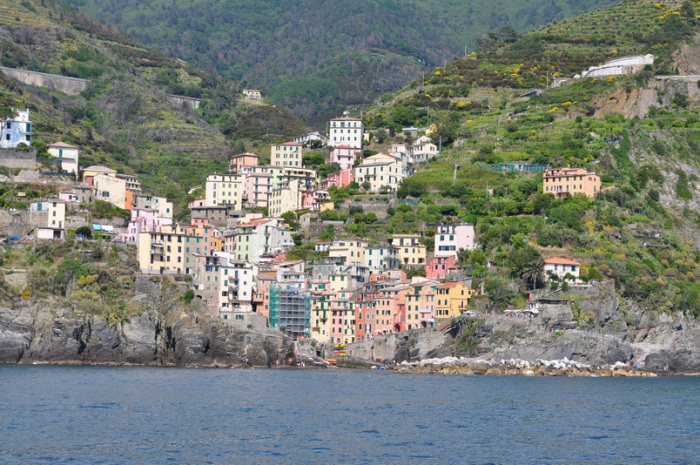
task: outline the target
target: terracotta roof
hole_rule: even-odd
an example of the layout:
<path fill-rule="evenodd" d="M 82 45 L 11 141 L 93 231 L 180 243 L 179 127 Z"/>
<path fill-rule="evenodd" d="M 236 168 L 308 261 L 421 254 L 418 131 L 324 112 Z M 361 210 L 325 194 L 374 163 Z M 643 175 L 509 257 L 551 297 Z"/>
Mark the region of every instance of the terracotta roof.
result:
<path fill-rule="evenodd" d="M 281 145 L 285 146 L 301 146 L 302 144 L 295 142 L 287 142 Z"/>
<path fill-rule="evenodd" d="M 458 284 L 461 284 L 458 282 L 449 282 L 451 283 L 447 283 L 437 286 L 435 287 L 437 288 L 449 288 L 453 287 Z"/>
<path fill-rule="evenodd" d="M 253 220 L 252 220 L 248 223 L 239 225 L 242 227 L 255 226 L 257 226 L 266 223 L 272 220 L 268 219 L 255 219 Z"/>
<path fill-rule="evenodd" d="M 573 265 L 580 266 L 580 263 L 563 258 L 555 257 L 553 258 L 547 259 L 545 260 L 545 264 L 552 264 L 569 265 Z"/>
<path fill-rule="evenodd" d="M 338 145 L 333 148 L 349 149 L 353 149 L 354 148 L 346 145 Z"/>

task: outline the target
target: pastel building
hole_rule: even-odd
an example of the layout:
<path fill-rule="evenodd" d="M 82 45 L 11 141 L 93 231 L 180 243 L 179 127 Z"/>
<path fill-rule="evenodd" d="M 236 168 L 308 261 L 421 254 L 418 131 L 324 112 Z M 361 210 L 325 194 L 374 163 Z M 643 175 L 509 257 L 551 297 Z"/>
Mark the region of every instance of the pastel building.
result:
<path fill-rule="evenodd" d="M 93 193 L 95 200 L 99 200 L 107 202 L 119 208 L 127 208 L 127 180 L 106 174 L 99 174 L 92 179 Z"/>
<path fill-rule="evenodd" d="M 386 245 L 384 246 L 368 247 L 365 252 L 364 256 L 365 260 L 365 265 L 371 270 L 378 271 L 394 269 L 399 269 L 399 252 L 397 247 Z"/>
<path fill-rule="evenodd" d="M 60 160 L 61 171 L 72 173 L 77 177 L 79 172 L 78 163 L 79 165 L 79 148 L 75 146 L 61 142 L 57 142 L 48 146 L 48 153 Z"/>
<path fill-rule="evenodd" d="M 293 247 L 294 243 L 291 236 L 291 232 L 285 228 L 283 222 L 275 218 L 268 218 L 266 219 L 256 219 L 238 226 L 234 235 L 235 253 L 236 259 L 252 263 L 258 263 L 264 255 L 282 253 Z"/>
<path fill-rule="evenodd" d="M 449 282 L 435 287 L 437 301 L 435 307 L 435 313 L 436 317 L 441 319 L 448 318 L 455 318 L 459 316 L 467 310 L 469 301 L 475 290 L 471 289 L 463 283 L 459 282 Z"/>
<path fill-rule="evenodd" d="M 357 165 L 353 169 L 355 181 L 362 185 L 365 181 L 369 183 L 369 190 L 377 192 L 383 188 L 387 188 L 393 192 L 397 189 L 405 174 L 402 161 L 393 156 L 383 153 L 379 153 L 364 159 Z"/>
<path fill-rule="evenodd" d="M 167 226 L 172 224 L 172 218 L 168 217 L 162 217 L 157 210 L 142 208 L 133 208 L 131 211 L 131 217 L 125 232 L 118 237 L 117 241 L 138 245 L 139 238 L 142 231 L 158 231 L 163 226 Z"/>
<path fill-rule="evenodd" d="M 258 166 L 259 156 L 253 153 L 246 152 L 241 154 L 231 156 L 229 160 L 229 172 L 237 175 L 244 166 Z"/>
<path fill-rule="evenodd" d="M 364 127 L 363 123 L 361 119 L 346 117 L 333 119 L 330 121 L 328 142 L 331 146 L 335 147 L 339 145 L 343 145 L 362 150 Z"/>
<path fill-rule="evenodd" d="M 271 165 L 276 166 L 303 167 L 303 146 L 296 142 L 287 142 L 283 144 L 271 146 Z"/>
<path fill-rule="evenodd" d="M 81 178 L 89 187 L 94 188 L 94 178 L 99 175 L 103 175 L 112 177 L 116 177 L 117 171 L 100 165 L 92 165 L 82 170 L 81 171 Z"/>
<path fill-rule="evenodd" d="M 337 258 L 344 263 L 349 264 L 356 264 L 365 265 L 365 252 L 369 244 L 367 241 L 354 239 L 349 239 L 347 240 L 337 240 L 333 241 L 329 248 L 328 252 L 330 258 Z"/>
<path fill-rule="evenodd" d="M 338 145 L 333 148 L 330 152 L 330 163 L 338 163 L 341 167 L 342 170 L 348 170 L 352 168 L 356 160 L 357 149 L 346 145 Z"/>
<path fill-rule="evenodd" d="M 161 218 L 172 218 L 173 214 L 173 203 L 168 201 L 167 198 L 150 194 L 136 193 L 133 197 L 133 208 L 140 209 L 149 209 L 156 210 Z"/>
<path fill-rule="evenodd" d="M 456 260 L 456 255 L 452 255 L 448 256 L 435 256 L 425 267 L 426 277 L 432 279 L 445 279 L 449 271 L 455 266 Z"/>
<path fill-rule="evenodd" d="M 300 182 L 295 180 L 292 180 L 272 189 L 270 193 L 268 203 L 269 215 L 273 217 L 279 217 L 283 214 L 289 211 L 293 212 L 302 208 L 302 192 Z"/>
<path fill-rule="evenodd" d="M 457 252 L 461 249 L 469 250 L 473 250 L 475 245 L 475 229 L 473 224 L 466 223 L 455 225 L 444 225 L 438 226 L 434 237 L 435 245 L 435 256 L 457 256 Z"/>
<path fill-rule="evenodd" d="M 206 204 L 212 206 L 228 205 L 238 209 L 242 209 L 242 203 L 243 189 L 240 175 L 236 174 L 212 174 L 207 177 L 205 185 L 205 194 Z"/>
<path fill-rule="evenodd" d="M 329 174 L 325 180 L 321 184 L 323 189 L 328 189 L 332 186 L 336 186 L 338 188 L 346 187 L 355 180 L 352 171 L 353 170 L 344 170 L 338 172 Z"/>
<path fill-rule="evenodd" d="M 589 197 L 595 196 L 601 189 L 601 178 L 593 172 L 587 170 L 582 168 L 566 168 L 549 168 L 545 171 L 543 181 L 543 193 L 550 193 L 554 194 L 555 198 L 563 198 L 570 195 L 583 194 Z"/>
<path fill-rule="evenodd" d="M 393 246 L 398 248 L 399 258 L 401 265 L 406 266 L 424 266 L 426 262 L 427 248 L 426 246 L 420 244 L 420 235 L 414 234 L 394 234 L 391 243 Z"/>

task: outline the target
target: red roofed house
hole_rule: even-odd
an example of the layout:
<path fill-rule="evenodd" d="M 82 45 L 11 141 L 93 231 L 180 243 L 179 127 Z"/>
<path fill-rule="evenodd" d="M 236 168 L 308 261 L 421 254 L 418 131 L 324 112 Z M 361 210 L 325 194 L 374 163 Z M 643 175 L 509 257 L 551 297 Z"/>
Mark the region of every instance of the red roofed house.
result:
<path fill-rule="evenodd" d="M 550 168 L 545 171 L 543 179 L 543 191 L 545 194 L 550 193 L 554 194 L 555 198 L 561 198 L 579 193 L 583 194 L 589 197 L 593 197 L 601 190 L 601 177 L 583 168 L 573 168 L 565 167 L 563 168 Z"/>
<path fill-rule="evenodd" d="M 556 257 L 545 260 L 545 273 L 551 272 L 556 275 L 562 278 L 568 273 L 578 278 L 580 274 L 580 263 L 566 259 L 557 257 Z"/>

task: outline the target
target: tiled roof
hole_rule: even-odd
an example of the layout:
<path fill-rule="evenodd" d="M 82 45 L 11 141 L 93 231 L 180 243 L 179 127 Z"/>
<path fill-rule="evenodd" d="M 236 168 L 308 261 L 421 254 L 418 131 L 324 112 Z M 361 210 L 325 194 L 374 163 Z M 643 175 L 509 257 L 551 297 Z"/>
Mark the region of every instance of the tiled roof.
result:
<path fill-rule="evenodd" d="M 580 266 L 580 263 L 563 258 L 555 257 L 553 258 L 547 259 L 545 260 L 545 264 L 554 264 L 567 265 L 571 265 Z"/>

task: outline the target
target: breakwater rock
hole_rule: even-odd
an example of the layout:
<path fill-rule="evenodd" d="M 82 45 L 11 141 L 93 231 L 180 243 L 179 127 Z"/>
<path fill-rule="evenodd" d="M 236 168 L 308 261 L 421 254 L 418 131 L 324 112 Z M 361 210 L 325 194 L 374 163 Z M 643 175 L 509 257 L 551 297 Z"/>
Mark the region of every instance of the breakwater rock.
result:
<path fill-rule="evenodd" d="M 556 376 L 579 377 L 655 377 L 657 374 L 638 369 L 622 362 L 617 362 L 611 365 L 595 366 L 581 363 L 566 359 L 560 360 L 537 360 L 533 362 L 513 359 L 494 362 L 478 359 L 448 357 L 438 359 L 428 359 L 413 363 L 403 362 L 394 369 L 401 374 L 452 374 L 475 375 L 508 376 Z"/>
<path fill-rule="evenodd" d="M 165 314 L 135 314 L 119 322 L 108 322 L 98 316 L 80 316 L 69 310 L 51 309 L 36 303 L 35 307 L 16 309 L 0 307 L 0 363 L 94 364 L 98 365 L 229 366 L 268 366 L 276 361 L 294 357 L 293 343 L 277 331 L 270 329 L 258 329 L 254 332 L 231 328 L 216 318 L 173 310 Z"/>

